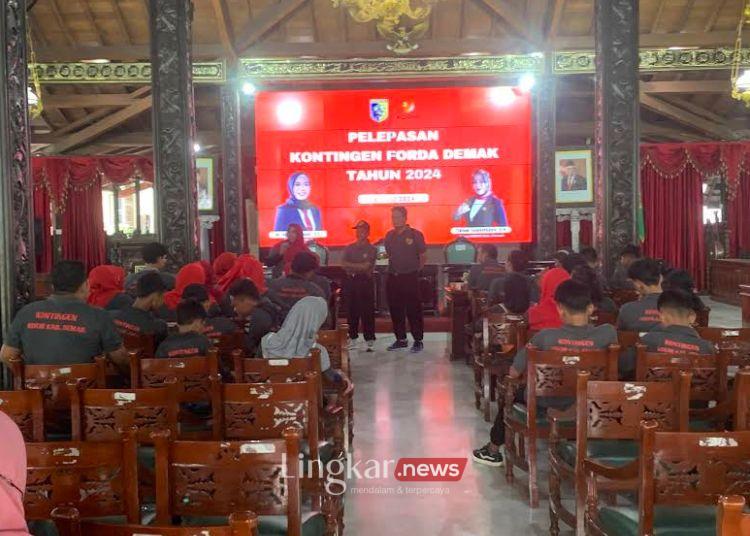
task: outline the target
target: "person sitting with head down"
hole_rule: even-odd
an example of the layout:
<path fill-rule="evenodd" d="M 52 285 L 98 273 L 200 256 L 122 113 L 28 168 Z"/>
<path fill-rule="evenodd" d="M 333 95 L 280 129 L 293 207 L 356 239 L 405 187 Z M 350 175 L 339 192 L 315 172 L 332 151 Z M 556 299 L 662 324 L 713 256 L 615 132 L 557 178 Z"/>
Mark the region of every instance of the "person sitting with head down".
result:
<path fill-rule="evenodd" d="M 604 349 L 618 342 L 617 333 L 613 326 L 606 324 L 594 327 L 589 323 L 589 319 L 594 310 L 589 289 L 579 282 L 569 280 L 561 283 L 555 291 L 554 300 L 561 322 L 561 327 L 543 329 L 532 338 L 529 345 L 539 350 L 574 351 Z M 505 440 L 505 429 L 502 415 L 498 414 L 490 434 L 490 443 L 473 452 L 473 459 L 478 463 L 493 466 L 502 466 L 504 462 L 500 449 Z M 509 374 L 511 378 L 518 378 L 525 373 L 527 366 L 527 349 L 520 349 L 515 357 Z M 550 397 L 537 399 L 540 412 L 545 412 L 549 407 L 561 409 L 569 407 L 574 401 L 568 399 Z M 516 395 L 516 402 L 526 403 L 524 391 L 519 390 Z"/>
<path fill-rule="evenodd" d="M 650 352 L 677 354 L 702 354 L 711 355 L 716 352 L 715 346 L 711 342 L 701 338 L 698 333 L 692 326 L 695 321 L 696 297 L 682 290 L 666 290 L 659 296 L 657 304 L 661 320 L 661 324 L 640 337 L 641 341 Z"/>
<path fill-rule="evenodd" d="M 319 264 L 317 256 L 308 252 L 300 252 L 295 257 L 292 263 L 291 272 L 288 276 L 273 280 L 269 283 L 268 296 L 272 301 L 280 306 L 284 317 L 297 302 L 307 296 L 315 296 L 327 300 L 325 291 L 312 281 Z"/>
<path fill-rule="evenodd" d="M 170 335 L 158 346 L 155 358 L 177 358 L 207 355 L 210 345 L 210 341 L 204 334 L 206 328 L 205 321 L 207 314 L 202 304 L 193 300 L 179 302 L 176 313 L 178 328 L 178 333 Z"/>

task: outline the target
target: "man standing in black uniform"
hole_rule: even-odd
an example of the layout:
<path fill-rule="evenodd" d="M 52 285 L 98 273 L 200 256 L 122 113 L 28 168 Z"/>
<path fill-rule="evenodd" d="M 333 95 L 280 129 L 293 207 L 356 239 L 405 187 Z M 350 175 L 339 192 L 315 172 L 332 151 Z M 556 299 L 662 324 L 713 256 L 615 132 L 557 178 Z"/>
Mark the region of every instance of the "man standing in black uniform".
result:
<path fill-rule="evenodd" d="M 423 234 L 407 225 L 407 209 L 398 205 L 392 209 L 392 220 L 394 227 L 385 237 L 384 242 L 389 261 L 389 270 L 386 288 L 388 302 L 396 340 L 387 350 L 392 351 L 408 347 L 406 332 L 406 318 L 408 317 L 410 327 L 414 342 L 410 352 L 417 353 L 423 350 L 423 320 L 421 299 L 419 289 L 419 273 L 425 263 L 426 248 Z"/>
<path fill-rule="evenodd" d="M 367 346 L 367 352 L 372 352 L 375 339 L 375 314 L 373 272 L 377 255 L 377 250 L 369 241 L 370 226 L 366 221 L 360 220 L 355 226 L 357 241 L 346 247 L 342 264 L 347 273 L 347 279 L 345 285 L 345 291 L 347 296 L 349 335 L 352 342 L 358 340 L 359 324 L 361 318 L 364 338 Z"/>

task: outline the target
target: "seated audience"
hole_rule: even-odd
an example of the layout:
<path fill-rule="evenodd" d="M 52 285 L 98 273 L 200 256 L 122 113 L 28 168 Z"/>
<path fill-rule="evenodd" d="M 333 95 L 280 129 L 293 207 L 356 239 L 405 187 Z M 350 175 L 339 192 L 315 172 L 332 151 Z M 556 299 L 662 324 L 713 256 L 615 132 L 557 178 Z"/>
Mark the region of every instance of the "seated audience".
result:
<path fill-rule="evenodd" d="M 553 257 L 555 263 L 554 267 L 561 268 L 563 267 L 563 262 L 571 252 L 565 249 L 561 249 L 556 251 Z"/>
<path fill-rule="evenodd" d="M 23 500 L 26 488 L 27 470 L 26 450 L 24 440 L 20 430 L 13 420 L 4 413 L 0 412 L 0 434 L 4 438 L 0 445 L 0 534 L 11 536 L 30 536 L 25 518 Z"/>
<path fill-rule="evenodd" d="M 269 283 L 268 298 L 281 307 L 284 317 L 298 301 L 305 297 L 310 296 L 320 297 L 327 301 L 325 291 L 311 280 L 319 266 L 318 257 L 308 252 L 301 252 L 294 259 L 291 269 L 291 273 L 287 276 L 273 280 Z"/>
<path fill-rule="evenodd" d="M 561 261 L 561 267 L 571 274 L 576 267 L 581 266 L 587 264 L 585 258 L 581 254 L 575 253 L 571 253 Z"/>
<path fill-rule="evenodd" d="M 90 293 L 87 301 L 90 305 L 112 311 L 132 304 L 133 298 L 124 292 L 124 287 L 125 271 L 120 267 L 112 265 L 100 265 L 91 270 L 88 280 Z"/>
<path fill-rule="evenodd" d="M 661 320 L 657 306 L 658 298 L 662 291 L 661 283 L 662 279 L 659 263 L 653 259 L 645 258 L 633 262 L 628 269 L 628 275 L 641 297 L 638 301 L 627 303 L 622 306 L 619 313 L 617 326 L 619 330 L 643 332 L 649 331 L 660 324 Z"/>
<path fill-rule="evenodd" d="M 229 289 L 234 282 L 241 279 L 248 279 L 252 281 L 260 294 L 265 294 L 267 290 L 263 265 L 253 255 L 245 254 L 238 257 L 235 256 L 235 260 L 219 280 L 217 287 L 223 293 L 223 298 L 219 305 L 224 316 L 233 316 L 232 304 L 228 293 Z"/>
<path fill-rule="evenodd" d="M 239 279 L 230 286 L 228 294 L 231 298 L 231 303 L 237 316 L 247 322 L 245 344 L 248 355 L 253 356 L 257 354 L 261 340 L 264 336 L 278 327 L 281 317 L 281 308 L 266 298 L 261 296 L 253 281 L 246 279 Z"/>
<path fill-rule="evenodd" d="M 668 271 L 664 277 L 662 285 L 663 290 L 682 290 L 692 296 L 694 309 L 697 312 L 706 311 L 708 308 L 696 293 L 695 284 L 693 279 L 689 272 L 682 270 L 673 269 Z"/>
<path fill-rule="evenodd" d="M 219 282 L 225 274 L 233 267 L 237 258 L 237 254 L 230 252 L 224 252 L 217 256 L 212 265 L 214 273 Z"/>
<path fill-rule="evenodd" d="M 182 302 L 177 306 L 176 315 L 179 333 L 170 335 L 158 346 L 155 358 L 176 358 L 206 355 L 210 346 L 210 341 L 204 334 L 206 327 L 205 323 L 206 312 L 202 304 L 192 300 Z"/>
<path fill-rule="evenodd" d="M 490 306 L 487 313 L 503 313 L 507 315 L 512 315 L 521 316 L 526 314 L 530 305 L 530 291 L 529 282 L 527 278 L 521 274 L 515 273 L 510 273 L 503 278 L 504 286 L 503 290 L 504 302 Z M 480 317 L 475 320 L 474 326 L 475 332 L 480 333 L 483 329 L 483 318 Z"/>
<path fill-rule="evenodd" d="M 641 258 L 641 252 L 639 247 L 635 245 L 629 245 L 624 248 L 620 254 L 619 262 L 615 268 L 614 272 L 610 281 L 609 287 L 613 290 L 627 290 L 634 289 L 633 282 L 629 279 L 628 270 L 632 263 Z"/>
<path fill-rule="evenodd" d="M 537 349 L 563 351 L 579 351 L 583 348 L 594 350 L 606 348 L 618 342 L 617 333 L 613 327 L 607 324 L 594 327 L 588 321 L 594 309 L 588 287 L 578 282 L 570 280 L 561 283 L 554 294 L 554 299 L 562 322 L 559 328 L 545 329 L 534 335 L 529 344 Z M 473 453 L 473 459 L 478 463 L 493 466 L 502 466 L 504 462 L 500 449 L 505 440 L 505 431 L 502 413 L 498 415 L 490 433 L 490 442 Z M 574 400 L 548 397 L 537 399 L 538 409 L 543 415 L 549 407 L 561 409 L 571 406 Z M 515 356 L 510 372 L 511 378 L 518 378 L 526 371 L 527 361 L 527 349 L 521 349 Z M 516 402 L 526 402 L 523 390 L 518 390 Z"/>
<path fill-rule="evenodd" d="M 588 265 L 595 273 L 599 282 L 599 288 L 603 291 L 608 289 L 608 284 L 606 279 L 602 273 L 599 263 L 599 259 L 598 254 L 595 248 L 589 246 L 581 249 L 580 253 Z"/>
<path fill-rule="evenodd" d="M 129 274 L 125 280 L 125 290 L 130 293 L 135 293 L 137 280 L 144 274 L 150 272 L 156 272 L 161 275 L 168 290 L 174 289 L 175 283 L 175 275 L 164 271 L 167 264 L 167 250 L 165 246 L 157 242 L 153 242 L 143 246 L 141 252 L 143 260 L 146 264 L 141 270 L 135 273 Z"/>
<path fill-rule="evenodd" d="M 616 313 L 618 309 L 614 301 L 605 295 L 601 286 L 601 279 L 599 275 L 589 264 L 583 264 L 575 267 L 570 275 L 572 279 L 587 286 L 590 291 L 595 310 L 607 313 Z"/>
<path fill-rule="evenodd" d="M 511 251 L 505 264 L 505 273 L 515 273 L 520 275 L 527 280 L 530 291 L 530 297 L 532 302 L 538 301 L 539 297 L 539 291 L 535 282 L 525 274 L 528 267 L 528 257 L 523 251 L 518 250 Z M 503 291 L 504 285 L 504 276 L 492 281 L 490 285 L 488 299 L 490 304 L 500 303 L 504 301 Z"/>
<path fill-rule="evenodd" d="M 206 328 L 205 335 L 210 338 L 218 337 L 225 334 L 233 333 L 238 331 L 237 325 L 231 319 L 221 315 L 211 316 L 210 313 L 212 305 L 208 291 L 204 285 L 192 284 L 186 287 L 182 295 L 182 300 L 187 301 L 191 300 L 201 304 L 206 312 L 207 316 L 205 322 Z"/>
<path fill-rule="evenodd" d="M 469 288 L 476 290 L 489 291 L 491 284 L 496 280 L 502 280 L 505 275 L 505 269 L 499 264 L 497 247 L 492 244 L 482 244 L 479 248 L 477 260 L 478 264 L 473 265 L 469 270 L 468 284 Z"/>
<path fill-rule="evenodd" d="M 305 243 L 303 229 L 299 224 L 290 224 L 287 229 L 287 238 L 273 247 L 266 261 L 266 265 L 273 268 L 272 276 L 277 279 L 283 275 L 288 275 L 292 273 L 292 263 L 297 254 L 303 252 L 312 253 Z"/>
<path fill-rule="evenodd" d="M 156 317 L 155 313 L 162 307 L 166 288 L 163 278 L 158 273 L 150 272 L 139 278 L 136 285 L 136 298 L 133 304 L 111 313 L 116 327 L 121 334 L 138 335 L 154 335 L 156 345 L 167 336 L 167 324 L 162 320 Z"/>
<path fill-rule="evenodd" d="M 641 342 L 646 346 L 648 351 L 675 354 L 714 354 L 716 350 L 713 343 L 701 338 L 698 333 L 692 326 L 696 319 L 694 295 L 679 289 L 671 289 L 663 291 L 658 299 L 657 305 L 661 319 L 661 324 L 650 331 L 641 336 Z"/>
<path fill-rule="evenodd" d="M 542 274 L 541 281 L 541 297 L 538 304 L 530 308 L 528 312 L 529 324 L 530 331 L 537 331 L 543 329 L 560 327 L 562 322 L 559 312 L 555 297 L 556 290 L 562 283 L 570 279 L 568 272 L 562 268 L 552 268 Z"/>
<path fill-rule="evenodd" d="M 206 273 L 200 262 L 193 262 L 182 267 L 178 272 L 175 282 L 174 289 L 165 294 L 165 305 L 168 310 L 175 311 L 182 299 L 182 295 L 185 289 L 190 285 L 196 284 L 206 286 Z"/>
<path fill-rule="evenodd" d="M 127 362 L 127 354 L 122 345 L 122 340 L 109 314 L 86 303 L 89 292 L 84 264 L 76 261 L 60 261 L 54 267 L 51 274 L 53 293 L 48 299 L 34 302 L 25 306 L 16 314 L 0 352 L 1 357 L 6 363 L 23 356 L 24 363 L 32 365 L 58 365 L 88 363 L 93 362 L 94 357 L 106 354 L 115 362 L 123 364 Z"/>
<path fill-rule="evenodd" d="M 217 286 L 217 281 L 211 262 L 204 260 L 199 261 L 204 270 L 205 278 L 205 287 L 210 296 L 212 301 L 214 304 L 218 303 L 222 300 L 223 294 Z"/>

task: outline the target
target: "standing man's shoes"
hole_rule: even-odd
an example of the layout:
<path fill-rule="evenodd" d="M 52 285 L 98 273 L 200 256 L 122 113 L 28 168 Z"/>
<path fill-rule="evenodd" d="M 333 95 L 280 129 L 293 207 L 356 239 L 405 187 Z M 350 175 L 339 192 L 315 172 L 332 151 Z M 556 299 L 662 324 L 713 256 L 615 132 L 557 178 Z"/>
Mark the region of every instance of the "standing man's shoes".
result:
<path fill-rule="evenodd" d="M 420 353 L 424 349 L 424 345 L 422 341 L 415 341 L 412 347 L 411 348 L 410 352 L 416 354 L 416 353 Z"/>
<path fill-rule="evenodd" d="M 389 351 L 394 351 L 408 348 L 408 342 L 405 340 L 397 340 L 386 349 Z"/>

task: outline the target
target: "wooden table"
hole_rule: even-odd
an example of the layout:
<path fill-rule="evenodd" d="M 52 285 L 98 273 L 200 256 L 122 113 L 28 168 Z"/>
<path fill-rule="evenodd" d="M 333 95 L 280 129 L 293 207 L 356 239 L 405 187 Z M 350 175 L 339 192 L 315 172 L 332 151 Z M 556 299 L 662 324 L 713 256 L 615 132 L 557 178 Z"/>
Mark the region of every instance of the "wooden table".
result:
<path fill-rule="evenodd" d="M 740 285 L 740 295 L 741 301 L 742 315 L 743 327 L 746 327 L 750 328 L 750 284 L 748 285 Z"/>
<path fill-rule="evenodd" d="M 448 347 L 450 351 L 449 357 L 451 361 L 461 360 L 466 361 L 469 357 L 466 351 L 467 342 L 466 325 L 469 321 L 471 305 L 469 295 L 469 291 L 462 285 L 454 285 L 446 286 L 446 304 L 451 322 L 451 327 L 449 335 L 450 339 Z"/>
<path fill-rule="evenodd" d="M 722 302 L 738 306 L 740 305 L 740 297 L 738 291 L 740 285 L 750 285 L 750 259 L 716 259 L 711 261 L 710 268 L 710 290 L 712 299 Z"/>

